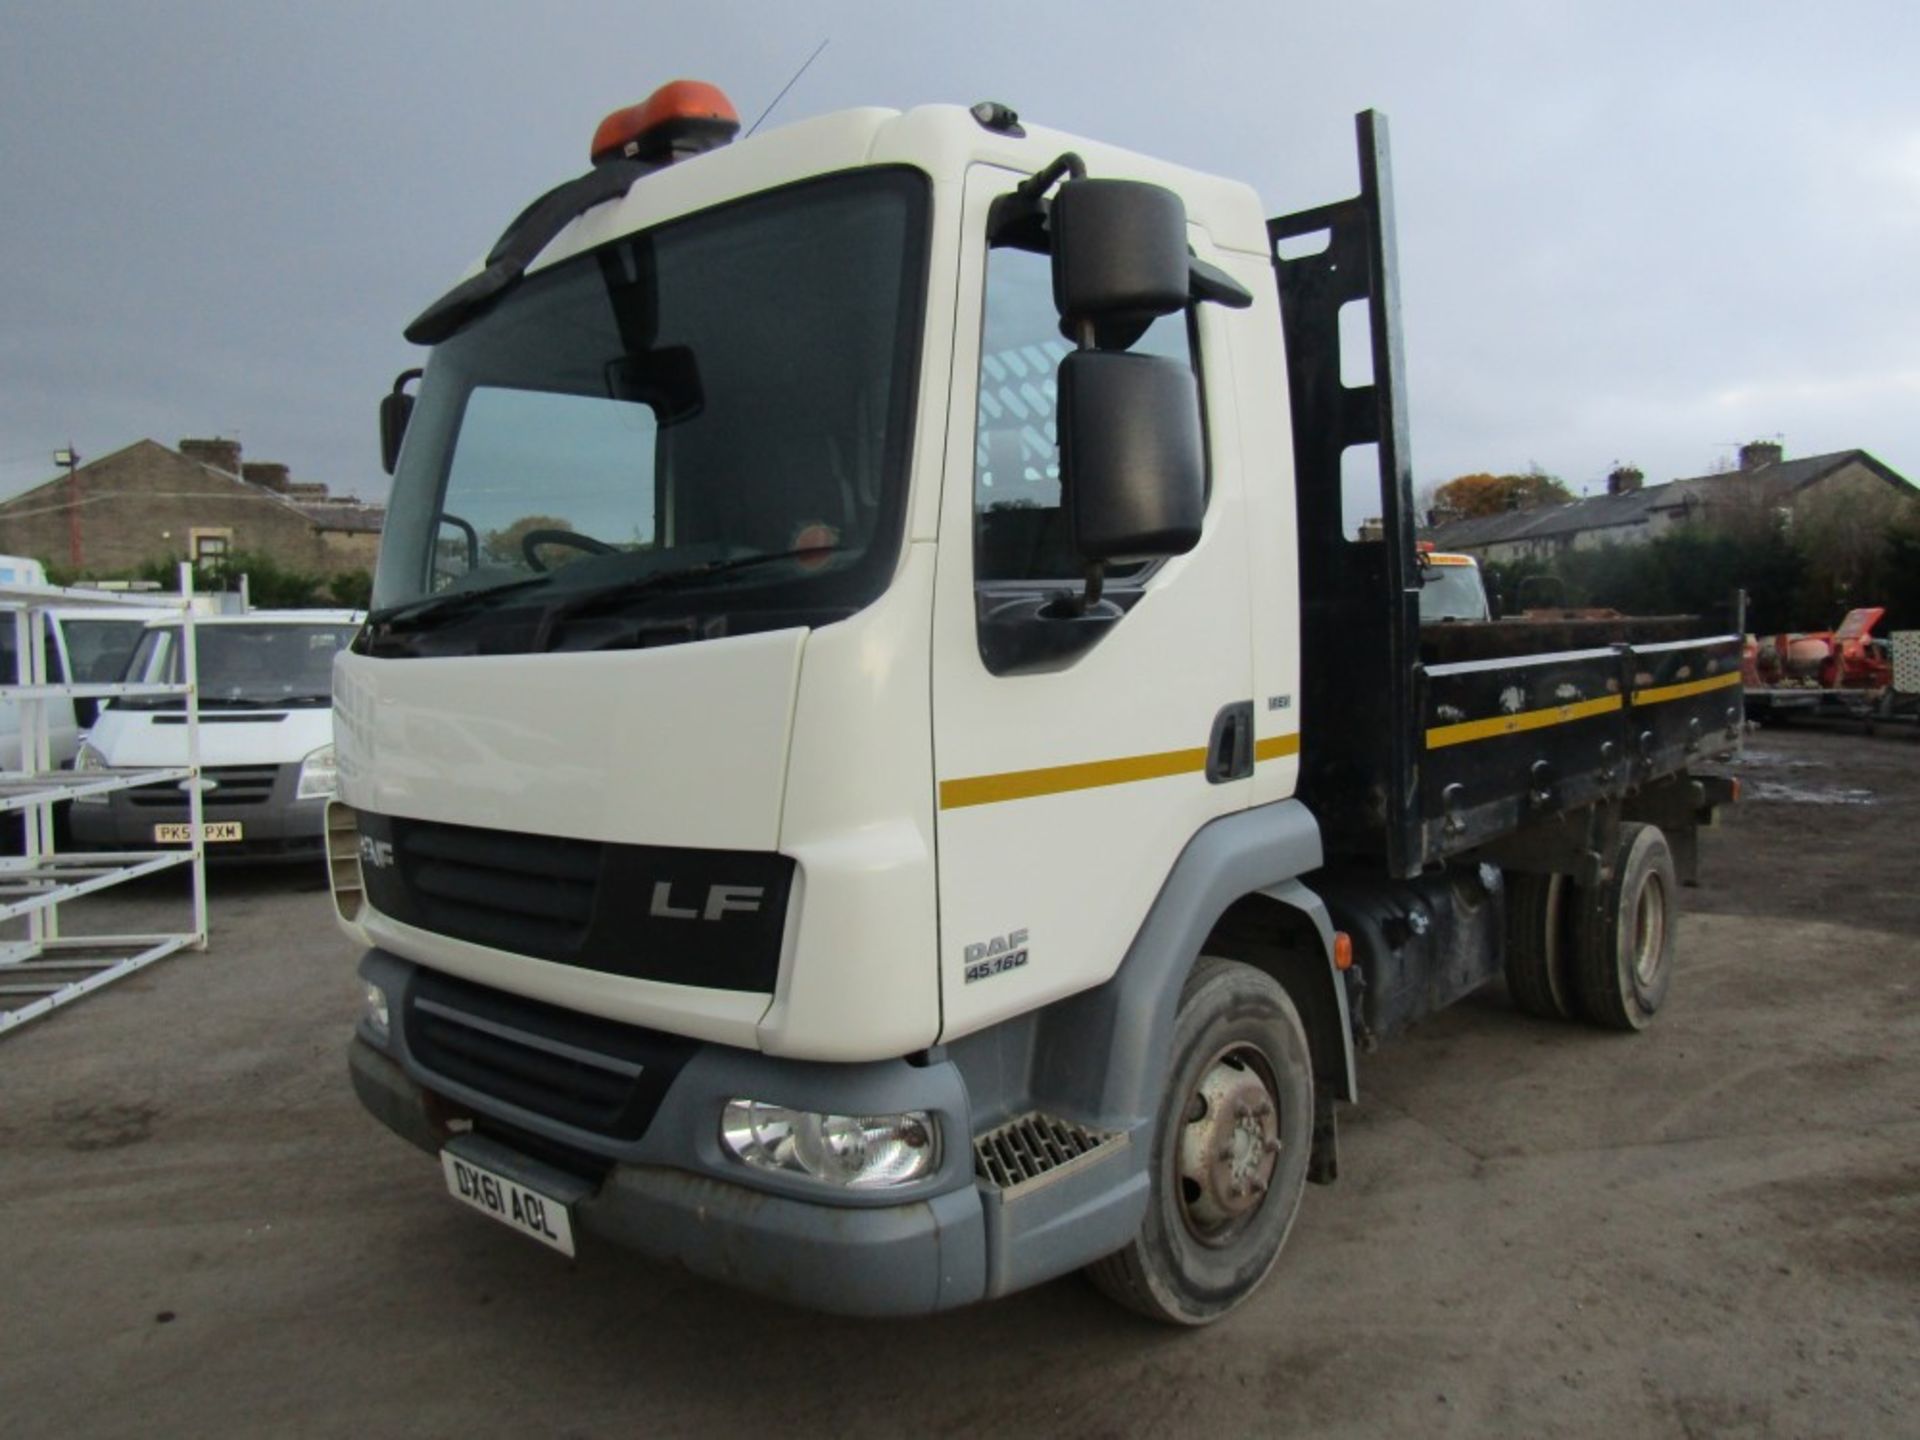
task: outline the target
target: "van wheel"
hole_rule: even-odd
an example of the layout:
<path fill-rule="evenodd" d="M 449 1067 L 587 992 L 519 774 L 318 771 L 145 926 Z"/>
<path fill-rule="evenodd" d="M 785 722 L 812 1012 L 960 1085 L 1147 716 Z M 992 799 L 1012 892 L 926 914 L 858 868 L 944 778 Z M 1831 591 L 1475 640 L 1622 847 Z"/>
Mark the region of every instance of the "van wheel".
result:
<path fill-rule="evenodd" d="M 1557 874 L 1510 873 L 1507 878 L 1507 921 L 1505 972 L 1510 996 L 1517 1009 L 1540 1018 L 1567 1019 L 1575 1013 L 1570 955 L 1571 937 L 1569 922 L 1575 894 L 1570 877 Z"/>
<path fill-rule="evenodd" d="M 1313 1129 L 1313 1081 L 1308 1040 L 1296 1008 L 1278 981 L 1246 964 L 1202 956 L 1187 983 L 1176 1018 L 1171 1069 L 1154 1133 L 1149 1204 L 1140 1231 L 1125 1249 L 1087 1268 L 1094 1285 L 1120 1304 L 1168 1324 L 1201 1325 L 1220 1318 L 1247 1297 L 1273 1267 L 1295 1218 L 1305 1186 Z"/>
<path fill-rule="evenodd" d="M 1590 904 L 1583 904 L 1575 926 L 1573 970 L 1579 1004 L 1588 1019 L 1604 1028 L 1642 1030 L 1661 1006 L 1670 984 L 1674 964 L 1677 876 L 1670 850 L 1661 829 L 1650 824 L 1622 823 L 1609 877 Z"/>

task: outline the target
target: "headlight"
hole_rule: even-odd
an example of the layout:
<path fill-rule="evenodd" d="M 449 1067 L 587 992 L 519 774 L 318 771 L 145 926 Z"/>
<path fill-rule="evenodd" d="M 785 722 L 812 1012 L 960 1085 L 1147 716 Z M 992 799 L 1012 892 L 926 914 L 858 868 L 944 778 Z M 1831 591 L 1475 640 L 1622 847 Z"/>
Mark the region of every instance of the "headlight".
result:
<path fill-rule="evenodd" d="M 734 1099 L 724 1109 L 720 1134 L 726 1151 L 750 1166 L 799 1175 L 850 1188 L 884 1188 L 907 1184 L 931 1174 L 938 1166 L 938 1129 L 926 1111 L 876 1116 L 848 1116 L 799 1111 L 746 1099 Z"/>
<path fill-rule="evenodd" d="M 377 984 L 366 982 L 364 988 L 362 1019 L 376 1035 L 383 1039 L 388 1035 L 390 1024 L 389 1002 L 385 993 Z"/>
<path fill-rule="evenodd" d="M 300 769 L 296 793 L 296 799 L 323 799 L 332 797 L 336 790 L 337 772 L 334 746 L 330 744 L 314 751 L 305 758 Z"/>
<path fill-rule="evenodd" d="M 74 772 L 101 772 L 110 768 L 102 754 L 87 741 L 83 741 L 78 748 L 73 765 Z M 75 796 L 74 804 L 105 805 L 110 802 L 107 792 Z"/>

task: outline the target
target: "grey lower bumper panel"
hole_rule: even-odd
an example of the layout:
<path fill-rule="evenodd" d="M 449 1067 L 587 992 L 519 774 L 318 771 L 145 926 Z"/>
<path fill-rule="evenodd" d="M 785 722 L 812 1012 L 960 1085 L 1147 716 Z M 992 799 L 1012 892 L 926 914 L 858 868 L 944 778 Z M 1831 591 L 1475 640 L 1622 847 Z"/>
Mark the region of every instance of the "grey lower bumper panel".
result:
<path fill-rule="evenodd" d="M 657 1259 L 679 1263 L 695 1273 L 804 1307 L 851 1315 L 877 1316 L 926 1314 L 975 1302 L 986 1294 L 986 1236 L 980 1196 L 968 1187 L 899 1207 L 850 1208 L 797 1200 L 657 1165 L 618 1164 L 588 1193 L 579 1179 L 499 1146 L 470 1157 L 542 1193 L 574 1200 L 572 1215 L 582 1232 Z M 428 1094 L 392 1060 L 358 1038 L 351 1047 L 350 1070 L 358 1098 L 389 1128 L 427 1152 L 474 1143 L 464 1136 L 450 1139 L 434 1117 Z"/>
<path fill-rule="evenodd" d="M 949 1192 L 912 1205 L 874 1209 L 851 1209 L 800 1202 L 661 1167 L 615 1167 L 598 1193 L 576 1209 L 584 1228 L 641 1253 L 681 1262 L 696 1273 L 795 1304 L 845 1314 L 875 1316 L 925 1314 L 973 1302 L 985 1293 L 985 1239 L 980 1203 L 972 1190 Z"/>

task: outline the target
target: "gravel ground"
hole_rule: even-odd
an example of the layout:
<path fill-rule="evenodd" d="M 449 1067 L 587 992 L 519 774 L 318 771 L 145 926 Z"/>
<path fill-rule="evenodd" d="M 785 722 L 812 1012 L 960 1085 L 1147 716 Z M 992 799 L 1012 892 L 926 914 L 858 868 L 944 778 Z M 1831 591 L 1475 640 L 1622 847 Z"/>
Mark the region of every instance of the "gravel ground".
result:
<path fill-rule="evenodd" d="M 314 876 L 282 870 L 215 874 L 213 950 L 179 957 L 0 1041 L 0 1429 L 9 1435 L 668 1435 L 730 1432 L 1123 1435 L 1920 1436 L 1920 894 L 1912 872 L 1920 815 L 1920 742 L 1790 730 L 1760 732 L 1738 770 L 1750 797 L 1703 846 L 1707 882 L 1689 894 L 1680 969 L 1666 1012 L 1645 1036 L 1606 1035 L 1517 1016 L 1497 993 L 1475 998 L 1361 1062 L 1362 1103 L 1344 1112 L 1342 1181 L 1310 1190 L 1288 1250 L 1266 1287 L 1230 1320 L 1200 1333 L 1171 1332 L 1113 1310 L 1077 1279 L 931 1321 L 879 1324 L 807 1316 L 605 1250 L 572 1265 L 453 1203 L 430 1162 L 361 1115 L 345 1081 L 343 1047 L 355 1005 L 352 959 Z M 127 928 L 169 924 L 170 891 L 152 886 L 87 903 L 91 924 Z"/>

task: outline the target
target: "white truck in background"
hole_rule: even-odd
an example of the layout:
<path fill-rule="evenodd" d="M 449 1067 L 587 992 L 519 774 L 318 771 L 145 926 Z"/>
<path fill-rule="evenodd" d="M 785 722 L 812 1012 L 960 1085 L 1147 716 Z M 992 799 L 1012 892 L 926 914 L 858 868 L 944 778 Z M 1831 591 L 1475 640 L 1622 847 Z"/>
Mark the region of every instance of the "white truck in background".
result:
<path fill-rule="evenodd" d="M 195 621 L 203 836 L 212 857 L 317 862 L 323 855 L 324 807 L 335 791 L 331 684 L 335 657 L 347 647 L 363 617 L 354 611 L 313 609 L 209 615 Z M 124 851 L 184 845 L 192 839 L 186 783 L 167 783 L 78 797 L 69 812 L 73 838 L 79 848 Z M 108 702 L 74 757 L 78 770 L 166 768 L 186 763 L 187 727 L 180 697 L 122 697 Z M 123 678 L 137 684 L 179 684 L 185 672 L 180 618 L 175 613 L 138 628 Z"/>
<path fill-rule="evenodd" d="M 1658 1010 L 1673 972 L 1676 893 L 1726 787 L 1690 767 L 1739 743 L 1739 624 L 1677 623 L 1555 652 L 1552 628 L 1420 622 L 1384 130 L 1363 114 L 1359 197 L 1270 221 L 1249 187 L 1027 124 L 1001 104 L 832 114 L 729 145 L 738 120 L 713 88 L 681 81 L 602 123 L 589 172 L 533 202 L 474 270 L 407 330 L 434 351 L 381 405 L 392 491 L 369 621 L 336 669 L 338 800 L 327 817 L 333 897 L 366 986 L 349 1069 L 368 1110 L 437 1160 L 451 1196 L 565 1255 L 612 1242 L 799 1304 L 872 1315 L 938 1312 L 1085 1268 L 1110 1296 L 1163 1321 L 1201 1325 L 1238 1305 L 1272 1268 L 1309 1182 L 1337 1175 L 1336 1106 L 1359 1097 L 1356 1052 L 1504 975 L 1523 1010 L 1637 1030 Z M 1348 538 L 1340 461 L 1350 446 L 1378 448 L 1373 536 Z M 1370 315 L 1371 381 L 1343 382 L 1339 312 L 1359 301 Z"/>
<path fill-rule="evenodd" d="M 1424 541 L 1419 548 L 1422 580 L 1419 602 L 1419 617 L 1422 625 L 1450 621 L 1487 622 L 1494 618 L 1483 576 L 1478 563 L 1472 556 L 1432 550 Z"/>

